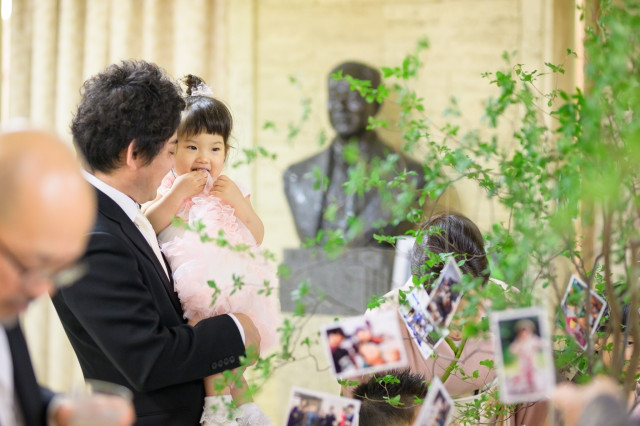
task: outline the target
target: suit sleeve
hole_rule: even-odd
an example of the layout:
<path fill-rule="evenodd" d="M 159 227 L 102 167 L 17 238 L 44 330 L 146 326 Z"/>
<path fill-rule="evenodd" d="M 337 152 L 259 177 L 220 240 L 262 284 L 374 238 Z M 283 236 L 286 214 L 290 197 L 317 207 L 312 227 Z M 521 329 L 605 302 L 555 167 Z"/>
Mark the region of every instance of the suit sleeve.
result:
<path fill-rule="evenodd" d="M 40 386 L 40 392 L 42 400 L 45 406 L 48 407 L 55 395 L 55 393 L 46 387 Z"/>
<path fill-rule="evenodd" d="M 175 309 L 171 308 L 171 312 L 160 312 L 159 303 L 168 303 L 168 299 L 160 301 L 164 289 L 162 283 L 145 283 L 142 267 L 136 253 L 120 240 L 108 233 L 98 232 L 92 234 L 84 261 L 89 267 L 89 273 L 73 286 L 60 292 L 59 296 L 66 304 L 80 325 L 111 362 L 130 383 L 133 388 L 139 391 L 149 391 L 197 379 L 239 366 L 239 357 L 244 354 L 244 348 L 239 331 L 232 318 L 224 315 L 203 320 L 194 327 L 181 323 L 171 326 L 165 324 L 175 322 Z"/>

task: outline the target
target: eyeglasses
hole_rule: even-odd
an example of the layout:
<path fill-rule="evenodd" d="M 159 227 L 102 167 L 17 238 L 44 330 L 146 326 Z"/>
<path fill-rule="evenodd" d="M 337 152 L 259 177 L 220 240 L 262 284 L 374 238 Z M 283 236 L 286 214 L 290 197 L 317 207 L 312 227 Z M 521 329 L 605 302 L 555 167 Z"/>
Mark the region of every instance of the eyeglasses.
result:
<path fill-rule="evenodd" d="M 55 269 L 37 268 L 26 267 L 11 250 L 0 241 L 0 253 L 11 263 L 18 273 L 22 281 L 26 283 L 36 280 L 44 280 L 51 281 L 56 289 L 67 287 L 86 275 L 88 268 L 86 264 L 75 264 L 65 267 Z"/>

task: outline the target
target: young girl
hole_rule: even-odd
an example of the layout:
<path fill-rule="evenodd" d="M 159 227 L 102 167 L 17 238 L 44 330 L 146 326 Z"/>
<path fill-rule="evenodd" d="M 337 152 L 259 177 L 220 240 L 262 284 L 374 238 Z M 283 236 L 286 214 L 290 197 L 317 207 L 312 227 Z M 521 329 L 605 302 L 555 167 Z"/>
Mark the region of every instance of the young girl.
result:
<path fill-rule="evenodd" d="M 243 313 L 248 315 L 257 327 L 261 337 L 261 353 L 277 341 L 276 327 L 280 322 L 280 306 L 276 295 L 267 295 L 265 284 L 276 285 L 276 274 L 256 248 L 263 240 L 264 230 L 262 222 L 252 208 L 248 193 L 226 176 L 221 174 L 229 147 L 228 142 L 232 127 L 232 118 L 226 106 L 212 97 L 210 90 L 199 77 L 189 75 L 183 79 L 187 86 L 186 108 L 177 132 L 178 140 L 175 156 L 175 167 L 164 179 L 158 191 L 158 196 L 146 209 L 145 213 L 153 226 L 173 272 L 174 285 L 183 307 L 185 317 L 192 325 L 204 318 L 227 313 Z M 214 389 L 214 375 L 205 379 L 205 407 L 201 422 L 205 424 L 272 424 L 255 403 L 247 402 L 243 395 L 243 389 L 231 388 L 225 389 L 222 395 Z M 184 227 L 170 226 L 174 215 L 193 225 L 202 224 L 207 235 L 215 239 L 222 235 L 229 245 L 222 246 L 216 242 L 202 242 L 199 233 L 185 230 Z M 228 405 L 233 397 L 241 412 L 238 422 L 227 420 L 229 412 Z M 234 249 L 245 246 L 245 250 Z"/>

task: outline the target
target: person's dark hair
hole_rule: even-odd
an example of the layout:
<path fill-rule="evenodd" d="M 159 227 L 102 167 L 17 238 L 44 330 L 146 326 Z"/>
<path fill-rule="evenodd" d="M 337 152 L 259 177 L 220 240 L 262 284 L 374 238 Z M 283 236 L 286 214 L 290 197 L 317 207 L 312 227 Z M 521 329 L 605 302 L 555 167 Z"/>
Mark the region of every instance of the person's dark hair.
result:
<path fill-rule="evenodd" d="M 75 145 L 82 154 L 89 169 L 107 173 L 120 166 L 121 154 L 134 140 L 134 150 L 148 165 L 153 160 L 176 130 L 180 121 L 180 115 L 185 105 L 179 85 L 175 82 L 157 65 L 149 62 L 128 60 L 109 66 L 103 71 L 86 80 L 81 90 L 81 99 L 71 125 Z"/>
<path fill-rule="evenodd" d="M 486 281 L 489 277 L 488 262 L 484 248 L 484 243 L 481 232 L 475 224 L 464 215 L 455 212 L 443 213 L 432 216 L 421 228 L 422 236 L 416 240 L 411 252 L 411 270 L 413 275 L 420 277 L 433 272 L 436 279 L 445 264 L 441 263 L 429 267 L 426 262 L 429 258 L 427 251 L 437 254 L 454 252 L 456 260 L 465 259 L 464 263 L 460 268 L 463 273 L 476 277 L 483 277 Z M 431 280 L 427 280 L 427 286 Z"/>
<path fill-rule="evenodd" d="M 425 398 L 429 387 L 421 375 L 412 372 L 408 369 L 403 370 L 393 370 L 372 376 L 369 380 L 358 385 L 354 390 L 354 398 L 361 401 L 360 416 L 360 424 L 375 426 L 389 426 L 412 425 L 421 406 L 414 403 L 414 397 Z M 376 379 L 387 375 L 394 375 L 400 383 L 379 383 Z M 391 405 L 387 399 L 393 398 L 400 394 L 400 401 L 403 405 Z"/>
<path fill-rule="evenodd" d="M 627 327 L 629 319 L 630 313 L 630 305 L 626 303 L 622 305 L 621 310 L 621 327 L 623 330 Z M 608 309 L 605 313 L 609 313 Z"/>
<path fill-rule="evenodd" d="M 340 327 L 336 328 L 328 329 L 327 331 L 327 335 L 334 334 L 338 334 L 344 337 L 346 337 L 344 332 L 342 328 Z"/>
<path fill-rule="evenodd" d="M 332 79 L 331 75 L 341 70 L 343 76 L 350 76 L 359 80 L 371 82 L 371 88 L 377 89 L 381 83 L 381 74 L 379 70 L 364 63 L 353 61 L 347 61 L 338 65 L 330 71 L 329 78 L 330 82 Z M 380 103 L 374 102 L 376 106 L 376 114 L 380 107 Z"/>
<path fill-rule="evenodd" d="M 182 115 L 182 120 L 178 128 L 178 137 L 179 139 L 204 133 L 221 135 L 224 141 L 226 153 L 229 147 L 228 141 L 232 130 L 233 124 L 231 113 L 225 104 L 221 101 L 203 92 L 209 90 L 204 81 L 198 77 L 190 74 L 181 79 L 187 87 L 186 108 Z"/>
<path fill-rule="evenodd" d="M 614 332 L 613 327 L 615 323 L 612 321 L 611 314 L 610 306 L 608 303 L 603 313 L 601 321 L 596 326 L 597 332 L 608 332 L 606 331 Z M 621 314 L 621 320 L 619 324 L 617 324 L 621 332 L 625 332 L 626 328 L 627 328 L 630 314 L 630 305 L 626 303 L 622 302 L 620 306 Z"/>

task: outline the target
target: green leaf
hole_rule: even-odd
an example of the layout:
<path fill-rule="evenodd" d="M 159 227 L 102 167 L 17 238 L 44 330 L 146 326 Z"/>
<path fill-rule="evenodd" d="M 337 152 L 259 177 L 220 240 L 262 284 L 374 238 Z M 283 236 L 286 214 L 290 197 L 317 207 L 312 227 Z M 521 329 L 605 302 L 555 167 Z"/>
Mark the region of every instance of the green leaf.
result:
<path fill-rule="evenodd" d="M 286 280 L 290 278 L 290 268 L 289 266 L 284 264 L 280 264 L 279 266 L 278 264 L 277 276 L 281 277 L 281 278 Z"/>
<path fill-rule="evenodd" d="M 383 304 L 384 304 L 386 300 L 387 299 L 383 296 L 372 295 L 367 305 L 367 309 L 374 309 L 379 307 Z"/>
<path fill-rule="evenodd" d="M 272 121 L 265 121 L 262 127 L 263 130 L 276 130 L 276 126 L 274 122 Z"/>
<path fill-rule="evenodd" d="M 400 401 L 402 395 L 397 395 L 393 397 L 383 396 L 383 397 L 390 405 L 395 406 L 400 406 L 405 404 Z"/>
<path fill-rule="evenodd" d="M 382 384 L 395 384 L 400 383 L 400 381 L 396 376 L 392 375 L 384 375 L 386 376 L 376 378 L 376 382 Z"/>

